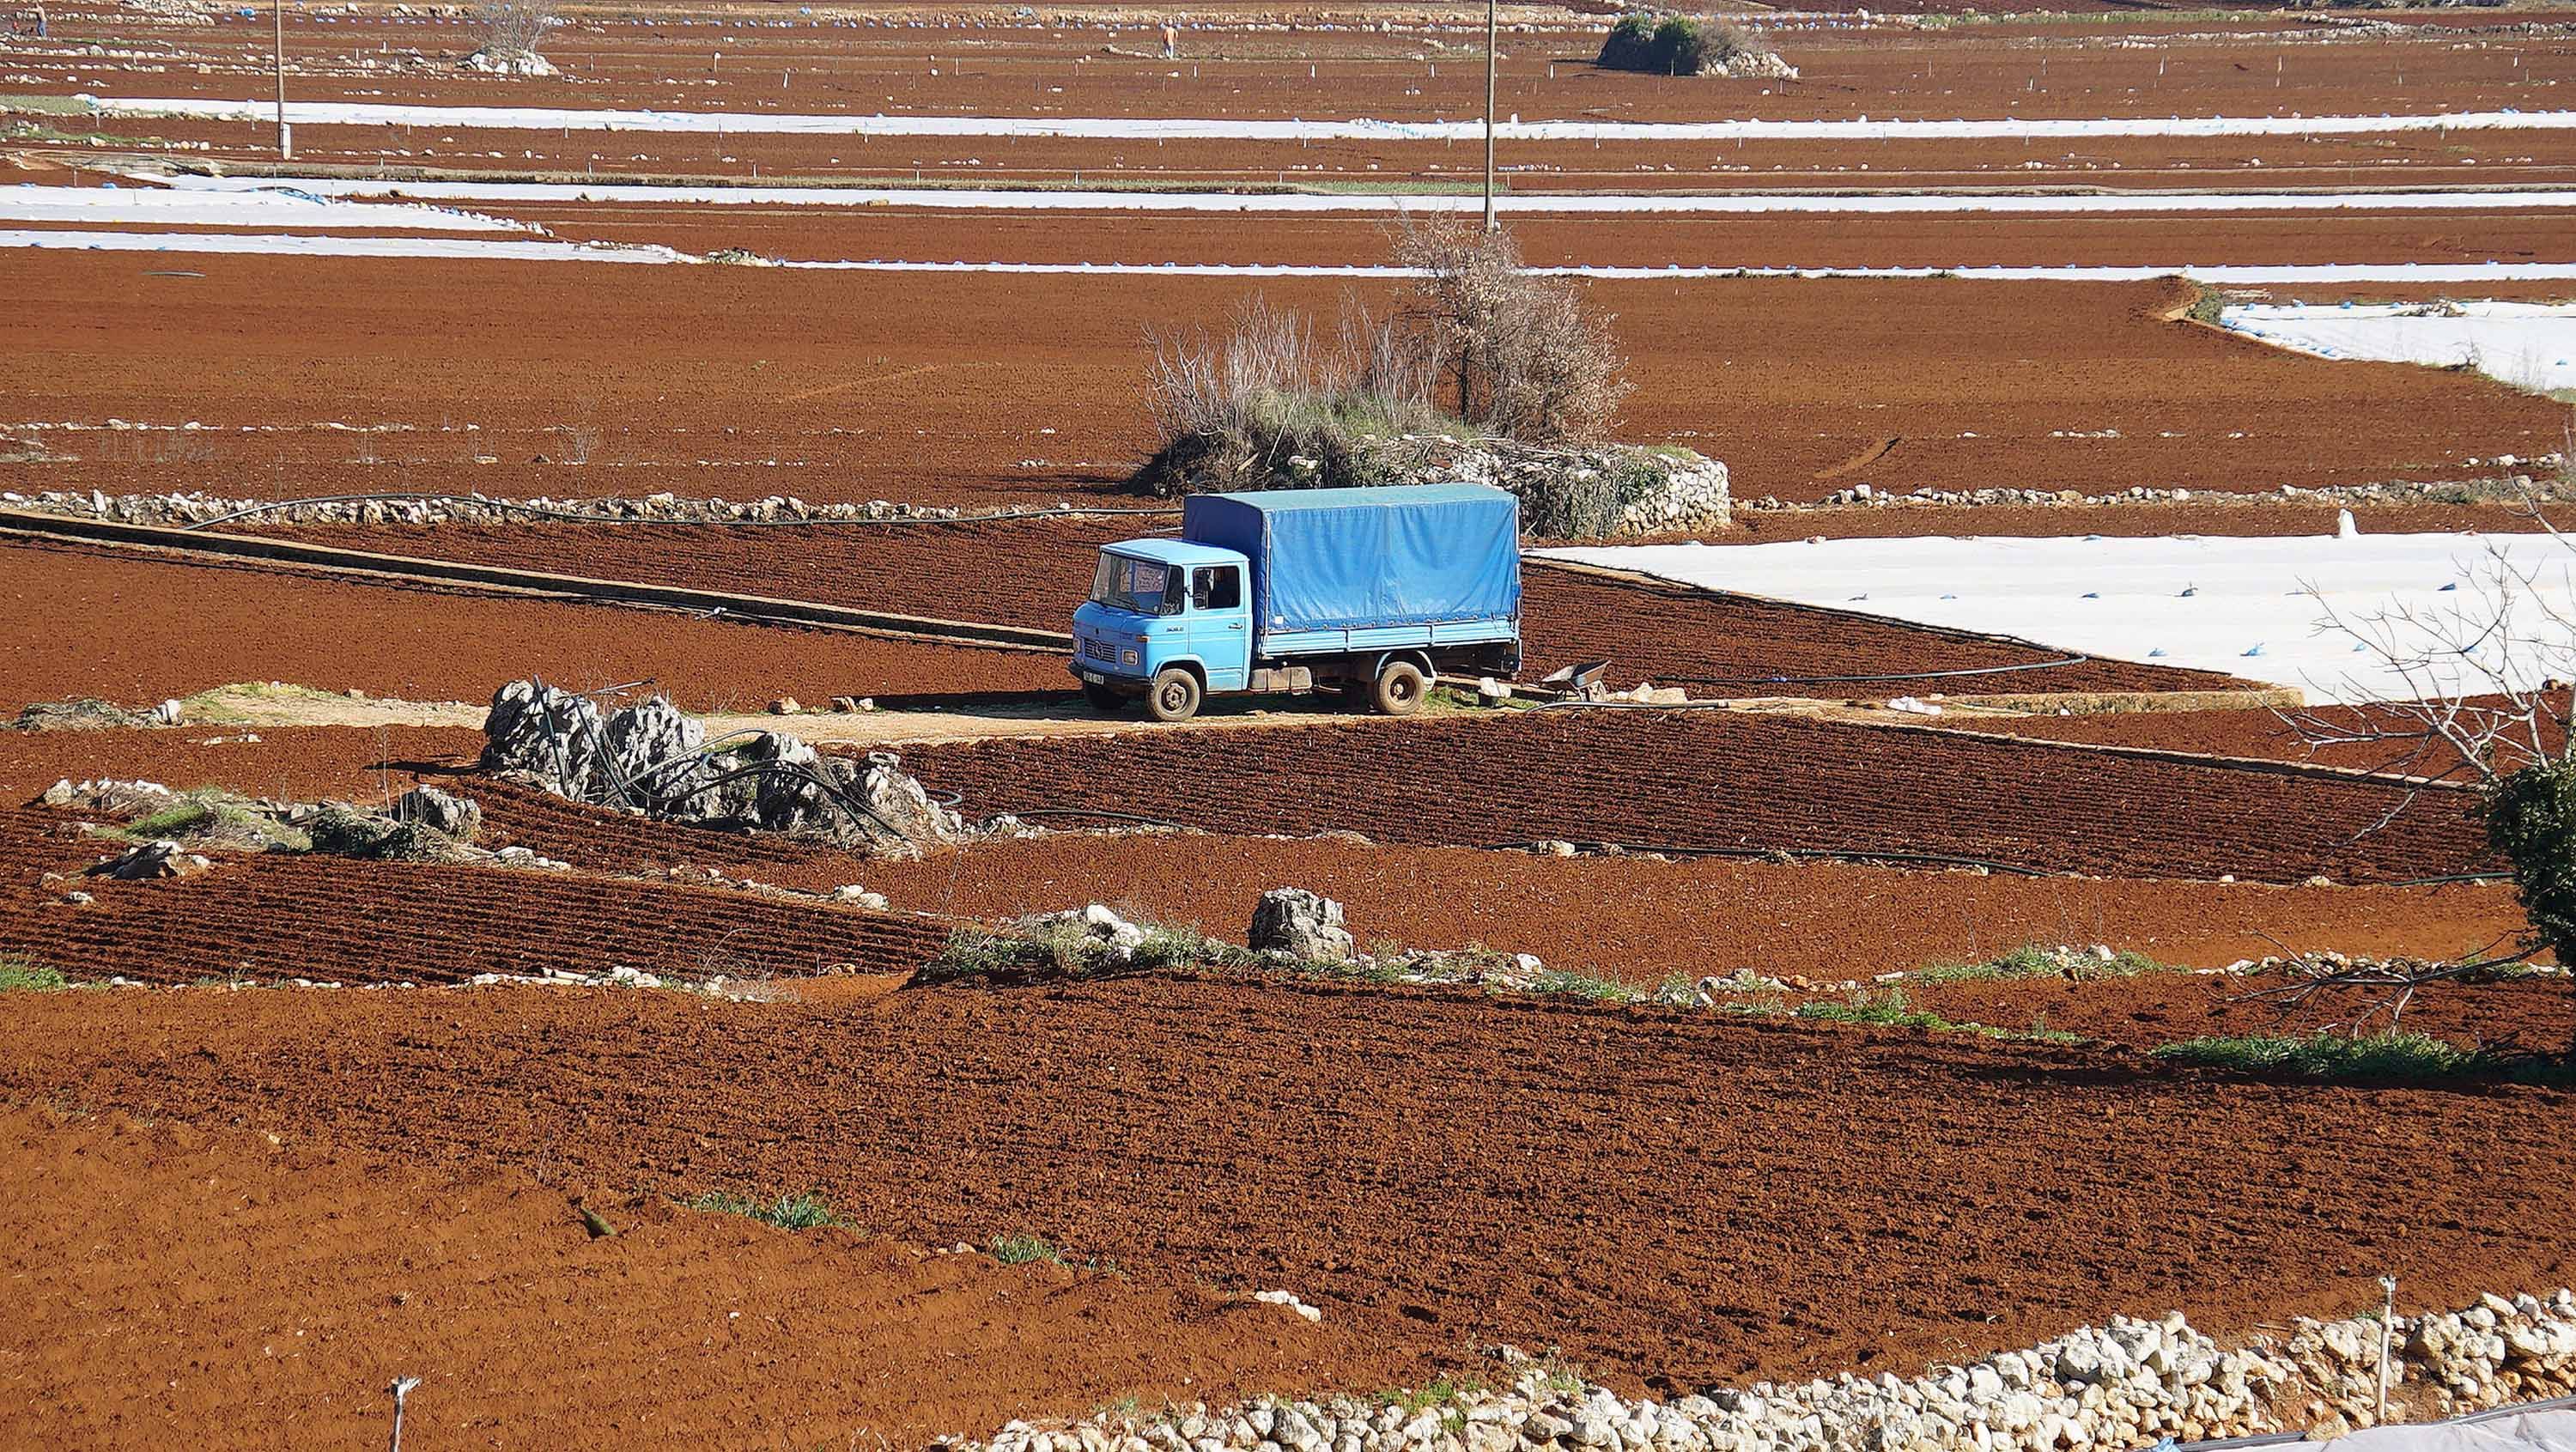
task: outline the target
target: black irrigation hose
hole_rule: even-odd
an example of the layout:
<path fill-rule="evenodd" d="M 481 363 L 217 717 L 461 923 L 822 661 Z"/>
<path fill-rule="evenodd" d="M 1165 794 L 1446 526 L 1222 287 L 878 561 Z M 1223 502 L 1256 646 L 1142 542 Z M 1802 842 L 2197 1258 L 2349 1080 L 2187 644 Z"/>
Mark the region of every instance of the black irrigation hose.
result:
<path fill-rule="evenodd" d="M 1863 849 L 1711 846 L 1701 847 L 1585 841 L 1571 841 L 1568 845 L 1598 853 L 1613 849 L 1626 854 L 1654 853 L 1690 857 L 1712 856 L 1754 860 L 1787 858 L 1974 868 L 2032 878 L 2048 878 L 2059 874 L 2020 865 L 1964 856 L 1898 851 L 1876 851 Z M 1490 844 L 1485 851 L 1529 851 L 1540 845 L 1536 840 Z"/>
<path fill-rule="evenodd" d="M 1177 507 L 1128 508 L 1030 508 L 949 518 L 907 517 L 828 519 L 670 519 L 584 513 L 510 501 L 444 493 L 356 493 L 270 501 L 178 527 L 183 531 L 195 531 L 257 515 L 308 505 L 365 502 L 442 502 L 468 504 L 566 522 L 598 524 L 735 527 L 836 526 L 956 526 L 1039 518 L 1073 518 L 1087 516 L 1160 516 L 1180 513 Z"/>
<path fill-rule="evenodd" d="M 2019 664 L 1913 672 L 1793 677 L 1779 676 L 1721 678 L 1682 676 L 1655 676 L 1656 681 L 1686 684 L 1723 685 L 1749 685 L 1764 684 L 1787 685 L 1857 683 L 1957 678 L 2049 669 L 2091 662 L 2094 658 L 2087 655 L 2073 654 L 2058 659 Z"/>

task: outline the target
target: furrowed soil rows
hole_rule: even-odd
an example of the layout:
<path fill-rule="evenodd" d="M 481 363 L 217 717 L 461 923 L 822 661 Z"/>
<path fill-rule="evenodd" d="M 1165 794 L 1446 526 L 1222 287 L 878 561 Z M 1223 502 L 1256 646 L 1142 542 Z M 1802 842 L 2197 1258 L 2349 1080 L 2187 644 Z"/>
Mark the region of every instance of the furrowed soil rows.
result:
<path fill-rule="evenodd" d="M 689 888 L 568 878 L 536 871 L 382 863 L 284 855 L 224 856 L 204 875 L 156 883 L 81 882 L 97 900 L 76 908 L 32 882 L 38 872 L 115 850 L 111 841 L 78 852 L 45 832 L 70 820 L 23 812 L 0 815 L 0 849 L 12 865 L 14 910 L 0 916 L 0 953 L 20 954 L 80 979 L 119 976 L 164 985 L 208 977 L 303 978 L 354 983 L 460 981 L 483 972 L 536 974 L 550 968 L 597 974 L 619 965 L 688 978 L 797 976 L 836 971 L 904 972 L 920 965 L 947 939 L 947 926 L 922 919 Z"/>
<path fill-rule="evenodd" d="M 1820 849 L 1953 855 L 2039 869 L 2122 875 L 2298 881 L 2316 874 L 2347 882 L 2405 880 L 2468 870 L 2484 853 L 2465 793 L 2428 792 L 2415 799 L 2395 782 L 2303 775 L 2025 742 L 1715 712 L 1584 711 L 1330 725 L 1302 731 L 1147 735 L 1100 741 L 993 741 L 917 746 L 905 761 L 931 788 L 960 791 L 970 816 L 1083 807 L 1109 809 L 1225 832 L 1303 835 L 1343 828 L 1386 842 L 1481 845 L 1555 838 L 1710 850 Z"/>
<path fill-rule="evenodd" d="M 1652 986 L 1671 976 L 1727 975 L 1741 969 L 1837 982 L 1939 962 L 1982 962 L 2025 943 L 2118 945 L 2173 964 L 2212 969 L 2282 949 L 2451 957 L 2517 934 L 2525 923 L 2508 884 L 2349 888 L 2134 881 L 1704 859 L 1656 862 L 1633 856 L 1574 858 L 1340 841 L 1073 834 L 983 842 L 957 858 L 756 870 L 761 880 L 822 890 L 852 879 L 887 894 L 899 909 L 991 919 L 1100 902 L 1138 920 L 1196 927 L 1238 942 L 1262 891 L 1296 884 L 1343 902 L 1358 942 L 1535 953 L 1550 965 Z"/>
<path fill-rule="evenodd" d="M 279 680 L 335 691 L 352 687 L 409 700 L 486 700 L 501 683 L 533 674 L 587 690 L 649 677 L 686 709 L 755 709 L 778 695 L 823 702 L 833 695 L 1052 688 L 1064 680 L 1059 662 L 1044 655 L 694 619 L 669 613 L 358 583 L 272 570 L 11 542 L 0 545 L 0 604 L 47 624 L 0 647 L 0 707 L 82 694 L 141 703 L 238 682 Z"/>
<path fill-rule="evenodd" d="M 984 1254 L 938 1254 L 837 1227 L 789 1233 L 735 1217 L 563 1182 L 544 1158 L 468 1173 L 239 1129 L 18 1110 L 0 1121 L 0 1150 L 13 1190 L 0 1207 L 0 1272 L 19 1293 L 0 1338 L 14 1392 L 0 1403 L 0 1441 L 23 1447 L 165 1448 L 178 1425 L 205 1444 L 236 1448 L 371 1444 L 382 1439 L 386 1383 L 436 1368 L 405 1412 L 417 1444 L 668 1448 L 673 1445 L 840 1446 L 850 1439 L 905 1448 L 1029 1415 L 1077 1415 L 1120 1397 L 1225 1399 L 1278 1386 L 1393 1386 L 1402 1363 L 1342 1326 L 1310 1326 L 1286 1310 L 1134 1274 L 1083 1274 L 1045 1263 L 1005 1268 Z M 614 1223 L 614 1238 L 586 1234 L 576 1204 Z M 293 1326 L 295 1348 L 279 1347 L 270 1328 Z"/>
<path fill-rule="evenodd" d="M 886 528 L 557 525 L 320 526 L 255 531 L 359 550 L 773 595 L 933 617 L 1065 630 L 1074 605 L 1087 595 L 1099 544 L 1172 530 L 1169 517 L 1034 520 Z M 2058 658 L 2058 653 L 1968 635 L 1649 581 L 1632 582 L 1535 564 L 1524 572 L 1524 626 L 1529 679 L 1562 665 L 1608 657 L 1614 682 L 1751 679 L 1755 684 L 1694 694 L 1849 694 L 1871 690 L 1866 684 L 1774 682 L 1775 678 L 1975 669 Z M 2090 660 L 2080 664 L 1977 678 L 1976 690 L 2200 690 L 2231 684 L 2222 676 L 2142 664 Z"/>
<path fill-rule="evenodd" d="M 484 741 L 479 730 L 433 727 L 247 727 L 202 724 L 170 728 L 33 732 L 0 731 L 0 800 L 12 804 L 59 780 L 149 780 L 181 790 L 214 785 L 247 795 L 293 800 L 342 799 L 384 806 L 424 775 L 442 776 L 473 766 Z"/>
<path fill-rule="evenodd" d="M 2294 981 L 2277 976 L 2225 977 L 2152 973 L 2135 977 L 2082 983 L 2056 979 L 1963 982 L 1905 989 L 1909 1006 L 1951 1019 L 2013 1029 L 2036 1025 L 2142 1049 L 2203 1036 L 2294 1034 L 2346 1029 L 2365 1013 L 2373 1030 L 2389 1026 L 2385 1012 L 2372 1012 L 2380 992 L 2325 993 L 2298 1005 L 2246 997 Z M 2436 986 L 2417 995 L 2403 1013 L 2401 1028 L 2438 1036 L 2466 1048 L 2489 1047 L 2511 1052 L 2560 1054 L 2576 1043 L 2576 982 L 2558 976 L 2494 984 Z"/>
<path fill-rule="evenodd" d="M 1847 1369 L 1901 1371 L 2028 1343 L 2109 1314 L 2181 1310 L 2222 1335 L 2303 1311 L 2348 1314 L 2377 1299 L 2365 1271 L 2403 1256 L 2409 1296 L 2457 1305 L 2489 1285 L 2561 1285 L 2574 1262 L 2564 1238 L 2530 1231 L 2576 1214 L 2576 1105 L 2565 1093 L 2504 1087 L 2475 1092 L 2275 1086 L 2160 1070 L 2104 1052 L 1602 1010 L 1565 1003 L 1138 979 L 1029 991 L 913 990 L 868 1005 L 714 1004 L 655 992 L 60 994 L 17 1001 L 0 1060 L 5 1097 L 327 1137 L 363 1151 L 488 1169 L 543 1158 L 572 1184 L 663 1193 L 812 1187 L 861 1224 L 924 1245 L 1023 1233 L 1148 1274 L 1235 1290 L 1286 1286 L 1354 1329 L 1437 1362 L 1495 1342 L 1552 1347 L 1611 1381 L 1676 1393 L 1713 1382 Z"/>
<path fill-rule="evenodd" d="M 0 316 L 0 391 L 26 421 L 145 421 L 165 430 L 48 433 L 17 489 L 204 489 L 210 478 L 276 481 L 268 495 L 404 490 L 565 496 L 646 493 L 987 505 L 1109 499 L 1150 450 L 1144 328 L 1219 325 L 1249 292 L 1329 320 L 1355 286 L 1343 279 L 1079 277 L 884 274 L 727 267 L 660 267 L 644 286 L 622 266 L 241 256 L 193 256 L 179 280 L 152 257 L 64 251 L 14 255 L 15 307 Z M 1792 279 L 1598 282 L 1587 293 L 1617 318 L 1635 384 L 1622 437 L 1687 444 L 1728 462 L 1739 498 L 1813 499 L 1858 482 L 1891 492 L 2011 486 L 2110 492 L 2144 484 L 2224 491 L 2463 477 L 2463 460 L 2559 449 L 2565 409 L 2471 373 L 2309 358 L 2171 318 L 2195 296 L 2185 285 Z M 339 299 L 331 310 L 279 314 L 280 291 Z M 1383 311 L 1391 286 L 1361 283 L 1358 300 Z M 1832 472 L 1876 449 L 1868 469 Z"/>

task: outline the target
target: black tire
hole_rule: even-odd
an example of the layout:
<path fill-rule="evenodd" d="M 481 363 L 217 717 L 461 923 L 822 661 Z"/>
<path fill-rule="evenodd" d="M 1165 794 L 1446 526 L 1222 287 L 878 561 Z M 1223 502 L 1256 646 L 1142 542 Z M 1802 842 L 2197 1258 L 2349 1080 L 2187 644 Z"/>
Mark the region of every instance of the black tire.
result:
<path fill-rule="evenodd" d="M 1390 716 L 1408 716 L 1419 710 L 1427 690 L 1427 681 L 1421 669 L 1408 661 L 1399 660 L 1388 663 L 1379 673 L 1371 691 L 1371 703 L 1378 713 Z"/>
<path fill-rule="evenodd" d="M 1155 676 L 1145 697 L 1146 712 L 1156 721 L 1170 723 L 1187 721 L 1197 713 L 1203 698 L 1203 689 L 1196 675 L 1184 667 L 1172 666 L 1164 669 Z"/>
<path fill-rule="evenodd" d="M 1082 686 L 1083 697 L 1095 711 L 1104 714 L 1114 714 L 1123 710 L 1131 698 L 1106 685 L 1086 683 Z"/>

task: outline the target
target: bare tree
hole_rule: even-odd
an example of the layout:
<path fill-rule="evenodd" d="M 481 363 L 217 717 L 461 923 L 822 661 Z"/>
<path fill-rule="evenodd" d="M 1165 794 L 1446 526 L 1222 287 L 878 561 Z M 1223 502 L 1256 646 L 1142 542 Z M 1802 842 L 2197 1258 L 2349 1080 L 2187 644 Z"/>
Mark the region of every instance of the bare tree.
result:
<path fill-rule="evenodd" d="M 1458 416 L 1492 433 L 1532 443 L 1591 441 L 1608 435 L 1628 388 L 1608 316 L 1588 313 L 1575 283 L 1529 270 L 1509 232 L 1487 232 L 1462 216 L 1407 217 L 1398 225 L 1394 250 L 1398 263 L 1421 273 L 1403 314 L 1429 340 L 1439 373 L 1455 383 Z"/>
<path fill-rule="evenodd" d="M 475 19 L 482 31 L 482 50 L 494 58 L 533 57 L 540 55 L 546 30 L 558 22 L 549 0 L 487 0 L 475 10 Z"/>
<path fill-rule="evenodd" d="M 2474 784 L 2489 843 L 2509 864 L 2532 935 L 2510 952 L 2502 942 L 2455 962 L 2350 964 L 2287 953 L 2292 981 L 2244 996 L 2290 1008 L 2361 995 L 2345 1026 L 2354 1032 L 2382 1017 L 2393 1032 L 2418 989 L 2434 984 L 2480 979 L 2548 949 L 2564 964 L 2576 963 L 2576 747 L 2569 736 L 2576 705 L 2576 620 L 2565 602 L 2576 597 L 2576 548 L 2548 520 L 2535 499 L 2525 509 L 2551 547 L 2543 560 L 2493 543 L 2471 577 L 2430 606 L 2399 603 L 2358 615 L 2340 611 L 2312 581 L 2303 586 L 2323 611 L 2319 629 L 2351 639 L 2396 691 L 2344 681 L 2347 704 L 2276 713 L 2313 749 L 2384 747 L 2375 769 Z"/>

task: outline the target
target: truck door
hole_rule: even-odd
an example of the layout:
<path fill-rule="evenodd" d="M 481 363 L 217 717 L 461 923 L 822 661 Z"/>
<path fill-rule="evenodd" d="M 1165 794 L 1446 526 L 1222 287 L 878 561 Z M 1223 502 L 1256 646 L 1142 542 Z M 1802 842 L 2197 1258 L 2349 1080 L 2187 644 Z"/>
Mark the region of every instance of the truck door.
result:
<path fill-rule="evenodd" d="M 1240 565 L 1198 566 L 1191 570 L 1191 601 L 1185 630 L 1190 649 L 1206 667 L 1210 691 L 1241 690 L 1246 686 L 1251 655 L 1251 633 Z"/>

